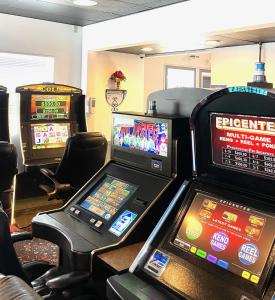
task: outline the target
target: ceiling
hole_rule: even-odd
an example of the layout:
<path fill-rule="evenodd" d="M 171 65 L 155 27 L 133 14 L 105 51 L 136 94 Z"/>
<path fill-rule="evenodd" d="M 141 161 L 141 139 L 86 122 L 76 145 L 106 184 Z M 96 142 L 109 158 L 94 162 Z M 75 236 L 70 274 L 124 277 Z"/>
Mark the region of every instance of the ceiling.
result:
<path fill-rule="evenodd" d="M 83 26 L 92 24 L 120 17 L 160 7 L 186 1 L 189 0 L 95 0 L 99 3 L 95 6 L 89 7 L 81 7 L 74 4 L 72 0 L 0 0 L 0 13 L 20 16 L 62 23 Z"/>
<path fill-rule="evenodd" d="M 253 29 L 247 30 L 243 30 L 231 32 L 214 33 L 206 36 L 197 44 L 192 47 L 194 45 L 190 45 L 190 49 L 183 51 L 181 46 L 179 43 L 173 50 L 167 45 L 159 43 L 154 43 L 146 44 L 135 46 L 120 48 L 109 50 L 111 51 L 124 53 L 133 54 L 144 56 L 152 56 L 164 54 L 174 54 L 178 52 L 186 52 L 194 50 L 202 50 L 216 48 L 229 47 L 236 46 L 249 45 L 256 44 L 260 42 L 264 43 L 275 42 L 275 27 L 266 27 L 264 28 Z M 149 52 L 145 52 L 140 49 L 148 47 L 154 49 Z M 211 45 L 206 41 L 216 41 L 219 42 L 215 45 Z"/>

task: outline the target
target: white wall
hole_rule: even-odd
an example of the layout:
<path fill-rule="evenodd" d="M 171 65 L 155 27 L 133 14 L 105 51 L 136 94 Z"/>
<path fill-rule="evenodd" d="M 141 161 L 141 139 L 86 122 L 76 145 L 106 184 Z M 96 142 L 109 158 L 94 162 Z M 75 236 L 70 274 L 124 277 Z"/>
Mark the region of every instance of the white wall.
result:
<path fill-rule="evenodd" d="M 179 66 L 189 68 L 195 68 L 197 76 L 196 79 L 196 86 L 199 87 L 199 80 L 200 82 L 199 73 L 199 69 L 205 69 L 210 70 L 211 66 L 210 61 L 212 56 L 208 53 L 196 53 L 197 58 L 194 59 L 190 57 L 190 54 L 165 56 L 148 57 L 144 59 L 144 101 L 146 101 L 150 93 L 159 90 L 165 89 L 165 69 L 167 65 L 172 66 Z"/>
<path fill-rule="evenodd" d="M 15 16 L 3 14 L 0 14 L 0 52 L 8 52 L 47 56 L 51 56 L 55 57 L 55 73 L 54 78 L 56 83 L 62 83 L 75 86 L 80 87 L 81 83 L 81 59 L 82 37 L 82 29 L 78 27 L 78 32 L 74 31 L 74 26 L 51 22 Z"/>
<path fill-rule="evenodd" d="M 82 82 L 82 88 L 86 91 L 87 81 L 88 50 L 105 50 L 153 42 L 157 42 L 168 47 L 169 51 L 203 49 L 207 46 L 203 45 L 209 34 L 221 34 L 224 32 L 240 29 L 247 29 L 257 27 L 274 25 L 274 0 L 262 0 L 261 5 L 264 9 L 264 13 L 259 13 L 259 5 L 258 1 L 244 0 L 233 0 L 229 1 L 223 0 L 192 0 L 148 11 L 87 26 L 83 27 Z"/>
<path fill-rule="evenodd" d="M 115 84 L 109 80 L 111 74 L 117 70 L 121 70 L 125 75 L 128 80 L 121 82 L 121 89 L 127 90 L 127 95 L 123 103 L 118 108 L 119 111 L 131 111 L 144 112 L 144 68 L 143 61 L 138 56 L 134 55 L 103 51 L 104 52 L 90 52 L 88 58 L 88 69 L 87 96 L 96 98 L 96 106 L 88 121 L 88 126 L 90 130 L 103 132 L 107 139 L 110 140 L 111 136 L 111 129 L 112 115 L 111 108 L 107 103 L 105 99 L 105 90 L 109 88 L 115 88 Z"/>
<path fill-rule="evenodd" d="M 255 62 L 258 62 L 259 49 L 258 45 L 251 45 L 247 46 L 241 46 L 237 47 L 223 48 L 212 50 L 211 59 L 211 84 L 218 85 L 225 85 L 229 86 L 240 85 L 245 85 L 249 82 L 253 81 L 253 77 L 255 66 Z M 262 52 L 262 59 L 266 64 L 266 76 L 268 82 L 273 82 L 275 87 L 275 43 L 269 43 L 263 45 Z"/>

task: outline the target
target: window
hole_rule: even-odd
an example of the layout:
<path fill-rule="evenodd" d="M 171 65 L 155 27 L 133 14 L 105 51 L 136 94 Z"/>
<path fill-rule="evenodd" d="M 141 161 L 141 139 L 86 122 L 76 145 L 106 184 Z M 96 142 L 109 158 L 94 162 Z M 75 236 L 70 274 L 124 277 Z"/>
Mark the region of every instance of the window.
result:
<path fill-rule="evenodd" d="M 166 72 L 165 89 L 180 87 L 195 87 L 195 69 L 179 67 L 170 66 L 166 66 Z"/>
<path fill-rule="evenodd" d="M 211 72 L 210 70 L 206 70 L 200 69 L 200 87 L 203 88 L 210 88 L 211 86 Z"/>
<path fill-rule="evenodd" d="M 0 53 L 0 84 L 6 87 L 9 94 L 9 119 L 10 133 L 12 142 L 14 142 L 17 137 L 18 140 L 19 129 L 20 131 L 19 110 L 19 96 L 15 92 L 16 87 L 23 85 L 39 83 L 46 82 L 53 82 L 54 78 L 54 57 L 37 56 L 9 53 Z"/>

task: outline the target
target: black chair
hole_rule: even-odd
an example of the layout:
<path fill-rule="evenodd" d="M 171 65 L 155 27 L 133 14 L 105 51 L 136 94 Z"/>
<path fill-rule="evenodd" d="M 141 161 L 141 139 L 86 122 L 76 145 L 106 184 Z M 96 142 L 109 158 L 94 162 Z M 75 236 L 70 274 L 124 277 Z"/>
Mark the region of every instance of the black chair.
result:
<path fill-rule="evenodd" d="M 22 265 L 19 261 L 13 245 L 13 243 L 20 241 L 33 239 L 31 233 L 27 232 L 10 233 L 9 219 L 6 213 L 0 207 L 0 273 L 7 275 L 15 275 L 19 277 L 29 284 L 30 284 L 32 280 L 46 272 L 52 266 L 49 263 L 41 261 L 37 261 L 29 263 Z"/>
<path fill-rule="evenodd" d="M 49 196 L 48 200 L 57 199 L 61 199 L 65 202 L 81 187 L 104 165 L 107 149 L 107 140 L 100 132 L 86 132 L 82 133 L 77 133 L 67 140 L 65 151 L 62 159 L 55 172 L 45 168 L 39 169 L 45 176 L 51 180 L 51 184 L 41 184 L 40 188 L 44 190 Z"/>
<path fill-rule="evenodd" d="M 66 291 L 69 295 L 70 291 L 76 289 L 78 296 L 72 298 L 78 299 L 92 299 L 93 293 L 89 293 L 89 297 L 85 294 L 80 297 L 82 287 L 86 285 L 90 278 L 90 273 L 78 271 L 69 273 L 65 273 L 61 270 L 45 261 L 33 261 L 22 264 L 20 263 L 13 245 L 16 242 L 32 239 L 32 234 L 28 232 L 10 233 L 9 221 L 6 213 L 0 207 L 0 295 L 2 295 L 1 286 L 1 275 L 10 276 L 16 276 L 20 278 L 37 292 L 46 297 L 44 299 L 58 300 L 63 299 L 63 292 Z M 26 299 L 37 299 L 31 297 Z M 11 282 L 17 279 L 10 279 Z M 31 296 L 36 294 L 31 292 Z M 9 299 L 8 297 L 0 299 Z M 21 281 L 19 279 L 19 287 Z M 25 299 L 19 297 L 18 299 Z M 68 299 L 73 297 L 69 296 Z M 7 296 L 10 295 L 8 292 Z"/>
<path fill-rule="evenodd" d="M 13 189 L 12 188 L 13 183 L 13 179 L 17 171 L 17 153 L 16 149 L 14 145 L 4 141 L 0 141 L 0 171 L 1 169 L 0 176 L 0 201 L 3 208 L 6 212 L 10 219 L 11 213 L 11 206 Z"/>

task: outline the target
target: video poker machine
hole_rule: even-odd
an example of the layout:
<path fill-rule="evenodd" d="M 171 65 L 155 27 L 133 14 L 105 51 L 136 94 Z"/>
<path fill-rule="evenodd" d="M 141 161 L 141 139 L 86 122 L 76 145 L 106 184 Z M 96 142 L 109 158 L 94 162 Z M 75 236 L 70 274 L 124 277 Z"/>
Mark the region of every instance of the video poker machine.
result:
<path fill-rule="evenodd" d="M 187 117 L 160 115 L 151 116 L 137 113 L 113 113 L 111 152 L 111 159 L 63 208 L 40 214 L 35 217 L 32 222 L 33 235 L 53 242 L 61 247 L 61 268 L 71 271 L 84 270 L 91 272 L 94 278 L 103 271 L 98 272 L 97 256 L 102 253 L 141 241 L 145 240 L 167 206 L 171 198 L 182 180 L 191 176 L 191 148 L 189 124 Z"/>
<path fill-rule="evenodd" d="M 82 93 L 82 90 L 71 86 L 49 83 L 42 83 L 17 87 L 16 92 L 20 94 L 20 137 L 17 142 L 18 146 L 22 153 L 22 159 L 19 163 L 19 171 L 28 171 L 38 166 L 51 167 L 56 166 L 61 159 L 64 151 L 67 138 L 76 132 L 80 132 L 87 131 L 85 113 L 85 97 Z"/>
<path fill-rule="evenodd" d="M 275 249 L 274 245 L 275 221 L 275 93 L 253 87 L 233 87 L 224 89 L 204 98 L 194 109 L 190 121 L 192 138 L 194 179 L 184 197 L 179 190 L 176 195 L 137 256 L 128 273 L 109 277 L 107 285 L 107 299 L 189 299 L 238 300 L 275 299 L 274 259 Z"/>

